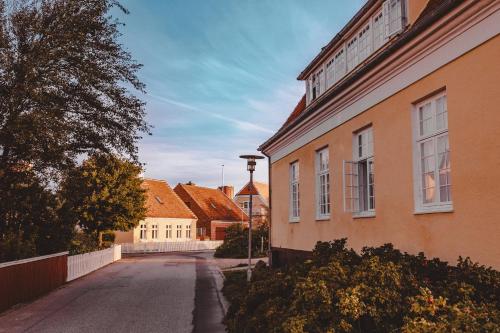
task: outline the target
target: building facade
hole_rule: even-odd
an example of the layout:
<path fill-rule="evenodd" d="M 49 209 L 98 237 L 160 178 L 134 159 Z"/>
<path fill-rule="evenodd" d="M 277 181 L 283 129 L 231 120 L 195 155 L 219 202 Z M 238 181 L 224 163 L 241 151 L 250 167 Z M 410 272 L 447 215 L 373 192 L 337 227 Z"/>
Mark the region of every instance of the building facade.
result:
<path fill-rule="evenodd" d="M 297 78 L 305 82 L 306 93 L 280 130 L 259 148 L 271 160 L 271 245 L 276 261 L 311 250 L 317 242 L 347 237 L 350 246 L 359 251 L 363 247 L 392 243 L 399 249 L 412 253 L 423 251 L 428 257 L 437 257 L 455 263 L 459 256 L 470 256 L 473 261 L 500 268 L 500 192 L 497 188 L 500 178 L 500 59 L 500 1 L 418 0 L 369 0 L 336 36 L 321 51 Z"/>
<path fill-rule="evenodd" d="M 146 217 L 137 227 L 127 232 L 115 231 L 115 243 L 119 244 L 124 243 L 156 242 L 177 241 L 184 241 L 196 239 L 195 237 L 196 223 L 197 219 L 195 215 L 175 193 L 165 180 L 144 179 L 142 186 L 146 191 L 146 206 L 147 210 Z"/>
<path fill-rule="evenodd" d="M 240 223 L 247 224 L 248 218 L 246 214 L 235 203 L 226 193 L 221 190 L 203 187 L 192 184 L 179 184 L 173 189 L 176 193 L 197 217 L 196 237 L 202 239 L 223 240 L 225 236 L 225 229 L 229 226 L 235 223 Z"/>
<path fill-rule="evenodd" d="M 269 188 L 268 184 L 253 181 L 253 189 L 248 182 L 234 197 L 233 199 L 248 216 L 249 213 L 250 202 L 249 197 L 250 193 L 252 193 L 252 222 L 256 224 L 253 224 L 256 226 L 267 223 L 268 219 L 269 209 Z"/>

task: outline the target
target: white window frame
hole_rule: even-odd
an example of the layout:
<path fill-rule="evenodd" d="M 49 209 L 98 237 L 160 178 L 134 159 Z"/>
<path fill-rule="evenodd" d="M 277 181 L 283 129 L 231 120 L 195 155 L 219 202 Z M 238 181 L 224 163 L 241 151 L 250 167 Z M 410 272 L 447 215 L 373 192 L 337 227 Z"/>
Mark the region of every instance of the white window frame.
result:
<path fill-rule="evenodd" d="M 386 38 L 389 38 L 398 33 L 403 29 L 406 23 L 406 9 L 405 0 L 386 0 L 383 4 L 384 29 Z"/>
<path fill-rule="evenodd" d="M 358 46 L 357 51 L 358 49 L 358 64 L 361 63 L 371 55 L 373 51 L 372 40 L 372 31 L 371 22 L 370 22 L 360 29 L 357 34 Z"/>
<path fill-rule="evenodd" d="M 329 220 L 331 212 L 330 184 L 329 154 L 329 150 L 328 146 L 316 151 L 315 165 L 316 173 L 316 220 Z M 326 163 L 322 163 L 322 157 L 326 157 Z"/>
<path fill-rule="evenodd" d="M 146 240 L 147 238 L 147 228 L 146 224 L 140 224 L 140 239 L 142 240 Z"/>
<path fill-rule="evenodd" d="M 346 75 L 347 71 L 347 66 L 345 45 L 342 46 L 342 47 L 335 52 L 334 69 L 335 82 L 339 81 L 340 79 Z"/>
<path fill-rule="evenodd" d="M 325 68 L 326 74 L 325 78 L 326 84 L 326 89 L 327 89 L 333 85 L 335 81 L 335 67 L 334 69 L 335 63 L 334 61 L 335 59 L 333 55 L 327 62 Z"/>
<path fill-rule="evenodd" d="M 356 34 L 352 39 L 347 42 L 346 47 L 346 59 L 347 73 L 348 73 L 354 69 L 358 64 L 358 54 L 359 56 L 358 49 L 358 34 Z"/>
<path fill-rule="evenodd" d="M 191 237 L 191 225 L 186 225 L 186 231 L 185 229 L 186 238 L 190 239 Z"/>
<path fill-rule="evenodd" d="M 176 237 L 177 239 L 182 238 L 182 225 L 177 225 L 176 233 Z"/>
<path fill-rule="evenodd" d="M 299 222 L 300 218 L 300 172 L 299 161 L 295 161 L 291 163 L 290 162 L 289 171 L 289 222 Z M 293 194 L 296 193 L 296 196 Z"/>
<path fill-rule="evenodd" d="M 374 152 L 373 127 L 371 126 L 354 133 L 353 138 L 353 161 L 344 161 L 343 166 L 344 211 L 352 213 L 354 218 L 361 217 L 374 217 L 376 204 L 375 187 L 374 180 L 375 176 L 374 161 Z M 360 172 L 364 172 L 366 176 L 366 184 L 360 182 Z"/>
<path fill-rule="evenodd" d="M 157 224 L 153 224 L 152 226 L 151 224 L 151 239 L 158 239 L 158 226 Z"/>
<path fill-rule="evenodd" d="M 453 212 L 453 187 L 451 179 L 451 170 L 448 127 L 448 122 L 447 99 L 446 90 L 413 105 L 412 109 L 413 129 L 413 139 L 414 191 L 415 214 L 419 214 L 443 212 Z M 434 189 L 435 193 L 433 202 L 424 203 L 424 195 L 422 159 L 422 144 L 428 142 L 432 142 L 434 163 L 433 162 L 434 183 L 435 181 Z M 448 195 L 452 199 L 447 201 L 441 201 L 441 185 L 439 162 L 438 139 L 446 136 L 448 140 L 447 150 L 445 152 L 447 155 L 447 166 L 444 170 L 448 170 L 447 177 L 447 183 L 443 186 L 449 186 Z M 424 106 L 430 104 L 431 118 L 425 118 L 429 120 L 430 132 L 422 134 L 421 124 L 420 109 Z M 437 128 L 437 101 L 444 97 L 444 107 L 446 119 L 443 124 L 443 128 Z"/>
<path fill-rule="evenodd" d="M 171 239 L 172 237 L 172 225 L 166 225 L 166 237 L 167 239 Z"/>
<path fill-rule="evenodd" d="M 383 12 L 382 10 L 373 15 L 371 20 L 372 22 L 372 28 L 371 26 L 372 34 L 372 52 L 377 50 L 384 44 L 386 40 L 385 31 L 385 26 Z"/>

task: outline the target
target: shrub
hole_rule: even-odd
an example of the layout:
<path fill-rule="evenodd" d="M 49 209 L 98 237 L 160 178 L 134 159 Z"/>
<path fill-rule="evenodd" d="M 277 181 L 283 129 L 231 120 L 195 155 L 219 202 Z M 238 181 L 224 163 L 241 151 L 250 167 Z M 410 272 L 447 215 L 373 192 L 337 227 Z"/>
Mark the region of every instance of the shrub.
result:
<path fill-rule="evenodd" d="M 401 252 L 389 244 L 378 247 L 365 247 L 360 254 L 346 247 L 346 238 L 332 242 L 318 242 L 313 252 L 312 259 L 292 266 L 279 269 L 271 269 L 262 265 L 255 268 L 251 283 L 247 284 L 243 273 L 226 279 L 224 290 L 229 292 L 230 307 L 225 319 L 228 332 L 288 332 L 292 333 L 307 332 L 466 332 L 500 332 L 500 272 L 473 263 L 468 259 L 459 258 L 457 266 L 451 266 L 438 259 L 427 259 L 423 253 L 412 255 Z"/>
<path fill-rule="evenodd" d="M 244 228 L 240 223 L 234 224 L 226 228 L 224 243 L 218 247 L 214 255 L 215 257 L 226 258 L 246 258 L 248 255 L 248 228 Z M 262 224 L 252 231 L 252 257 L 261 257 L 266 255 L 268 238 L 268 225 Z M 264 246 L 264 251 L 261 251 L 261 244 L 263 240 Z"/>

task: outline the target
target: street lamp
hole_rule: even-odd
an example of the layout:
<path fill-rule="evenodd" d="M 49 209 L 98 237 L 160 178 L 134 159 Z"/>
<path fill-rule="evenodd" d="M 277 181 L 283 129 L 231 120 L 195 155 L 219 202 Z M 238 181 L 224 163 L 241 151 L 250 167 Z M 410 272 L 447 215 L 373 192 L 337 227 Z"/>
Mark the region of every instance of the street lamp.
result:
<path fill-rule="evenodd" d="M 252 198 L 255 191 L 253 184 L 253 172 L 255 171 L 256 163 L 256 159 L 263 159 L 263 156 L 255 155 L 241 155 L 240 158 L 247 160 L 247 169 L 250 173 L 250 180 L 249 185 L 250 189 L 249 194 L 249 217 L 248 240 L 248 260 L 247 277 L 247 281 L 251 281 L 251 261 L 252 239 Z"/>

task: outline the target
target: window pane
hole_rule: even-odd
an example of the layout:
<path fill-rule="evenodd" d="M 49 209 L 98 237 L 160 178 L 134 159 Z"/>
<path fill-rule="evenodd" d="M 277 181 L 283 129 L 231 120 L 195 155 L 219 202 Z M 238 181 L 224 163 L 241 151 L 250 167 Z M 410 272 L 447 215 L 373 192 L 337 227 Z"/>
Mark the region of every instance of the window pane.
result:
<path fill-rule="evenodd" d="M 429 203 L 434 202 L 435 196 L 435 166 L 434 143 L 433 139 L 428 141 L 421 143 L 421 155 L 422 183 L 423 199 L 424 203 Z"/>
<path fill-rule="evenodd" d="M 422 136 L 430 134 L 434 131 L 432 124 L 432 120 L 433 116 L 431 106 L 431 102 L 419 107 L 419 113 L 420 131 L 420 135 Z"/>
<path fill-rule="evenodd" d="M 449 154 L 449 148 L 448 135 L 444 135 L 437 138 L 438 156 L 439 177 L 440 191 L 440 202 L 446 202 L 451 201 L 451 187 L 450 174 L 451 168 Z"/>
<path fill-rule="evenodd" d="M 436 100 L 436 127 L 438 130 L 447 129 L 448 127 L 448 123 L 446 96 L 442 96 Z"/>

